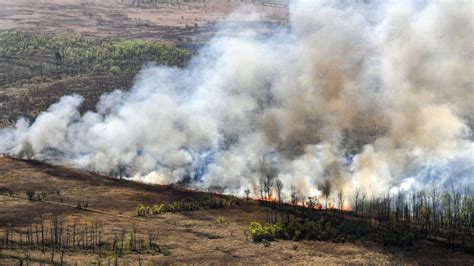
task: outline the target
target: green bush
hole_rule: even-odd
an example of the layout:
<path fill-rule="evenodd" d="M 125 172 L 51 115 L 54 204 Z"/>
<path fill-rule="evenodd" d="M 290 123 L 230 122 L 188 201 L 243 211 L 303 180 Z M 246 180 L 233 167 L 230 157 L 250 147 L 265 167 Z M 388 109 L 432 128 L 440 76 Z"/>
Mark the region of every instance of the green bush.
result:
<path fill-rule="evenodd" d="M 140 204 L 136 209 L 136 212 L 138 216 L 145 216 L 147 214 L 146 207 L 144 205 Z"/>
<path fill-rule="evenodd" d="M 291 239 L 295 241 L 299 240 L 301 237 L 303 233 L 303 226 L 298 221 L 294 220 L 284 226 L 284 234 L 287 239 Z"/>
<path fill-rule="evenodd" d="M 253 240 L 257 242 L 264 240 L 272 241 L 283 236 L 283 226 L 280 224 L 267 224 L 263 225 L 257 222 L 251 222 L 248 229 Z"/>
<path fill-rule="evenodd" d="M 163 203 L 158 205 L 146 206 L 140 204 L 136 209 L 137 215 L 141 216 L 150 215 L 157 215 L 162 214 L 168 212 L 175 212 L 194 211 L 202 209 L 215 209 L 228 207 L 239 204 L 239 201 L 234 199 L 222 199 L 209 198 L 201 200 L 193 200 L 193 199 L 167 203 Z"/>
<path fill-rule="evenodd" d="M 121 70 L 119 66 L 111 66 L 109 70 L 109 72 L 113 74 L 117 74 L 121 72 Z"/>
<path fill-rule="evenodd" d="M 345 226 L 344 222 L 337 225 L 333 224 L 329 221 L 316 221 L 307 219 L 303 221 L 299 220 L 294 220 L 288 223 L 282 224 L 268 224 L 262 225 L 253 221 L 249 227 L 250 234 L 254 241 L 262 241 L 263 239 L 271 241 L 278 238 L 289 239 L 296 241 L 304 239 L 308 240 L 329 241 L 331 240 L 335 242 L 344 242 L 347 240 L 354 241 L 361 237 L 359 237 L 352 233 L 342 231 L 341 228 Z"/>
<path fill-rule="evenodd" d="M 222 216 L 218 216 L 214 221 L 215 224 L 224 224 L 225 222 L 225 218 Z"/>

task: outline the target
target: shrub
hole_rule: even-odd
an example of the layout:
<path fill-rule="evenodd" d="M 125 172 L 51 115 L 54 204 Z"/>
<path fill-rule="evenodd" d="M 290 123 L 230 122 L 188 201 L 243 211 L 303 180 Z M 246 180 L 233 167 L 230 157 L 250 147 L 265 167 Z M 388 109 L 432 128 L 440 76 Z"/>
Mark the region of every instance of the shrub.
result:
<path fill-rule="evenodd" d="M 283 226 L 280 224 L 267 224 L 263 225 L 257 222 L 252 222 L 249 226 L 249 231 L 252 238 L 255 242 L 259 242 L 263 240 L 273 241 L 277 238 L 283 237 L 282 236 L 283 230 Z"/>
<path fill-rule="evenodd" d="M 176 202 L 165 203 L 157 205 L 149 206 L 145 206 L 141 203 L 136 209 L 137 215 L 143 216 L 146 215 L 156 215 L 168 212 L 173 212 L 193 211 L 203 209 L 212 209 L 223 208 L 234 205 L 239 205 L 239 201 L 232 199 L 227 200 L 221 199 L 208 198 L 204 200 L 188 200 L 190 201 L 183 200 Z"/>
<path fill-rule="evenodd" d="M 214 221 L 215 224 L 224 224 L 225 222 L 225 218 L 222 216 L 218 216 Z"/>
<path fill-rule="evenodd" d="M 321 234 L 322 228 L 321 223 L 314 221 L 306 220 L 303 227 L 304 234 L 304 238 L 308 240 L 321 240 Z"/>
<path fill-rule="evenodd" d="M 146 207 L 144 205 L 140 204 L 136 209 L 136 212 L 138 216 L 145 216 L 146 214 Z"/>
<path fill-rule="evenodd" d="M 34 191 L 28 190 L 26 193 L 28 200 L 32 201 L 34 199 L 35 193 Z"/>
<path fill-rule="evenodd" d="M 284 228 L 284 233 L 286 238 L 291 239 L 295 241 L 299 240 L 303 232 L 303 227 L 298 221 L 294 220 L 287 224 L 286 225 Z"/>
<path fill-rule="evenodd" d="M 109 70 L 109 72 L 113 74 L 117 74 L 121 72 L 121 70 L 119 66 L 111 66 Z"/>

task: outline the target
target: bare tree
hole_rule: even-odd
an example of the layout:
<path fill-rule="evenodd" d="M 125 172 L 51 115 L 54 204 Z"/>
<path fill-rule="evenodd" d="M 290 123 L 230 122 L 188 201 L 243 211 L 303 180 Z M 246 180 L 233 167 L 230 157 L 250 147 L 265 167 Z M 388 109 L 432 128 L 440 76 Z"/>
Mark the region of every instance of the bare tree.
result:
<path fill-rule="evenodd" d="M 264 176 L 261 176 L 259 180 L 259 185 L 260 199 L 264 199 L 264 186 L 265 188 L 264 184 L 265 180 L 264 182 Z"/>
<path fill-rule="evenodd" d="M 356 192 L 354 196 L 354 199 L 355 213 L 357 217 L 359 210 L 359 204 L 360 192 L 360 188 L 357 188 Z"/>
<path fill-rule="evenodd" d="M 338 193 L 338 199 L 339 209 L 342 210 L 344 206 L 344 201 L 343 190 L 341 189 Z"/>
<path fill-rule="evenodd" d="M 259 169 L 261 177 L 260 183 L 263 185 L 263 192 L 265 193 L 264 198 L 270 200 L 271 198 L 272 191 L 276 174 L 276 169 L 275 169 L 270 165 L 269 165 L 265 162 L 265 158 L 262 158 L 262 160 L 260 164 L 260 169 Z"/>
<path fill-rule="evenodd" d="M 328 199 L 331 193 L 331 185 L 329 181 L 330 180 L 325 180 L 324 182 L 319 185 L 319 189 L 323 192 L 322 193 L 326 200 L 325 201 L 325 208 L 327 211 L 328 207 Z"/>
<path fill-rule="evenodd" d="M 293 186 L 291 189 L 291 204 L 294 206 L 296 206 L 298 202 L 298 198 L 296 190 Z"/>
<path fill-rule="evenodd" d="M 264 181 L 264 186 L 267 200 L 271 200 L 272 194 L 272 190 L 274 183 L 274 177 L 271 175 L 267 175 Z"/>
<path fill-rule="evenodd" d="M 118 169 L 119 179 L 123 179 L 123 178 L 125 175 L 126 168 L 124 164 L 121 163 L 123 162 L 119 162 Z"/>
<path fill-rule="evenodd" d="M 281 194 L 283 188 L 283 184 L 280 179 L 277 179 L 276 182 L 276 187 L 278 198 L 278 202 L 281 204 L 282 203 Z"/>

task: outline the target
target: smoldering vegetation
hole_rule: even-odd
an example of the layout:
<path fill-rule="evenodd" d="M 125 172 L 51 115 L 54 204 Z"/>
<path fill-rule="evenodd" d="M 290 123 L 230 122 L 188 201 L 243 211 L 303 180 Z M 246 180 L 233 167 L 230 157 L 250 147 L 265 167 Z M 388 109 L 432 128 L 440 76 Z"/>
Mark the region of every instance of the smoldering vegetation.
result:
<path fill-rule="evenodd" d="M 393 196 L 371 197 L 358 190 L 354 195 L 352 208 L 343 208 L 344 197 L 339 193 L 338 206 L 326 203 L 324 198 L 310 197 L 306 198 L 296 194 L 292 194 L 292 200 L 287 202 L 266 197 L 259 201 L 259 204 L 268 207 L 265 223 L 253 221 L 249 226 L 249 232 L 253 240 L 257 242 L 284 239 L 296 241 L 303 240 L 330 241 L 337 243 L 354 242 L 363 243 L 370 240 L 385 246 L 391 246 L 410 247 L 421 241 L 426 241 L 452 249 L 459 249 L 472 255 L 474 246 L 472 228 L 474 220 L 474 198 L 467 191 L 441 191 L 435 189 L 419 191 L 411 194 L 398 194 Z"/>
<path fill-rule="evenodd" d="M 0 152 L 19 157 L 52 161 L 94 171 L 151 183 L 168 184 L 187 180 L 192 187 L 243 195 L 247 189 L 257 195 L 265 180 L 279 180 L 283 185 L 281 194 L 288 199 L 293 191 L 306 196 L 334 197 L 337 191 L 343 191 L 348 205 L 358 189 L 369 195 L 380 196 L 432 186 L 444 187 L 448 184 L 472 189 L 474 173 L 474 145 L 472 139 L 473 104 L 474 48 L 472 41 L 474 26 L 471 3 L 467 1 L 446 2 L 430 1 L 413 4 L 399 1 L 344 4 L 321 1 L 293 1 L 290 7 L 290 26 L 266 38 L 248 29 L 223 30 L 185 67 L 145 66 L 129 92 L 117 91 L 102 96 L 95 111 L 82 114 L 78 111 L 84 99 L 78 95 L 66 96 L 31 122 L 20 118 L 15 127 L 2 129 L 0 133 Z"/>

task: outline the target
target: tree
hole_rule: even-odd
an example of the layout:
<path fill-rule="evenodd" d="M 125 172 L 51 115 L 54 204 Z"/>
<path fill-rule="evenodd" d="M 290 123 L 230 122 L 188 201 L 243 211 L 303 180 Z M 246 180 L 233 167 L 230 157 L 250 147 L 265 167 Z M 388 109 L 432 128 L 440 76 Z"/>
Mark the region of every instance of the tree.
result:
<path fill-rule="evenodd" d="M 274 180 L 276 176 L 276 169 L 269 165 L 265 162 L 265 158 L 262 158 L 259 169 L 261 177 L 260 182 L 261 187 L 263 184 L 263 192 L 266 194 L 261 198 L 265 198 L 269 200 L 271 199 L 272 190 L 274 182 Z"/>
<path fill-rule="evenodd" d="M 262 175 L 259 180 L 260 185 L 259 183 L 259 185 L 260 199 L 263 200 L 264 198 L 264 178 Z"/>
<path fill-rule="evenodd" d="M 357 188 L 354 198 L 355 212 L 356 216 L 358 215 L 359 209 L 359 202 L 360 192 L 360 188 Z"/>
<path fill-rule="evenodd" d="M 338 193 L 338 199 L 339 209 L 342 210 L 344 206 L 344 203 L 343 190 L 340 190 Z"/>
<path fill-rule="evenodd" d="M 120 73 L 121 71 L 120 67 L 118 66 L 112 66 L 111 68 L 110 66 L 109 72 L 115 75 Z"/>
<path fill-rule="evenodd" d="M 271 200 L 272 196 L 272 190 L 274 182 L 274 177 L 271 175 L 267 175 L 264 181 L 264 186 L 267 200 Z"/>
<path fill-rule="evenodd" d="M 318 186 L 326 200 L 325 201 L 325 205 L 326 211 L 328 208 L 328 199 L 330 195 L 331 191 L 331 185 L 329 181 L 330 180 L 326 180 Z"/>
<path fill-rule="evenodd" d="M 281 204 L 282 203 L 281 194 L 283 187 L 283 182 L 282 184 L 281 180 L 277 179 L 276 182 L 276 187 L 278 198 L 278 202 Z"/>
<path fill-rule="evenodd" d="M 365 200 L 366 196 L 365 193 L 362 195 L 361 206 L 360 205 L 361 209 L 362 219 L 364 216 L 364 212 Z"/>
<path fill-rule="evenodd" d="M 291 203 L 294 207 L 295 206 L 298 204 L 298 196 L 295 188 L 293 186 L 291 189 Z"/>
<path fill-rule="evenodd" d="M 62 56 L 60 52 L 61 51 L 57 51 L 55 52 L 56 68 L 57 73 L 58 71 L 60 62 L 61 62 L 63 57 Z"/>
<path fill-rule="evenodd" d="M 123 162 L 119 162 L 118 167 L 119 179 L 122 179 L 123 178 L 125 174 L 126 168 L 124 164 L 121 163 Z"/>
<path fill-rule="evenodd" d="M 308 197 L 307 205 L 308 209 L 313 209 L 315 206 L 317 202 L 317 198 L 316 196 L 314 197 Z"/>
<path fill-rule="evenodd" d="M 249 201 L 250 190 L 248 189 L 245 190 L 246 198 L 247 204 Z"/>

